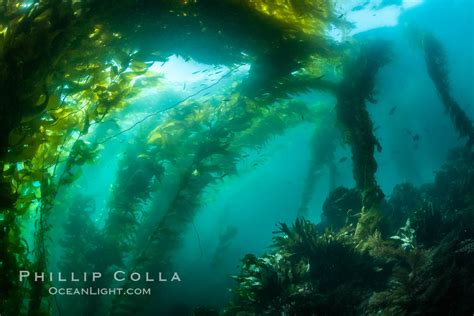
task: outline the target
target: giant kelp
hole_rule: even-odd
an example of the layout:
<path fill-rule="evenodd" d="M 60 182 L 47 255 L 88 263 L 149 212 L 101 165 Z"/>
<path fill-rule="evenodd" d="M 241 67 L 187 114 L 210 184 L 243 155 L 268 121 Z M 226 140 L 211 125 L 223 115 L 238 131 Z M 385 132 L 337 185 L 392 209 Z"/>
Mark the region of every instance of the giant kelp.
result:
<path fill-rule="evenodd" d="M 275 81 L 298 67 L 308 54 L 330 55 L 331 47 L 322 35 L 326 24 L 334 18 L 328 0 L 315 3 L 296 2 L 289 5 L 276 4 L 275 8 L 269 11 L 260 2 L 236 3 L 229 1 L 172 1 L 123 1 L 111 5 L 95 1 L 51 1 L 27 3 L 9 1 L 2 5 L 0 79 L 3 99 L 1 113 L 2 190 L 3 213 L 1 242 L 2 250 L 2 300 L 14 301 L 13 297 L 20 297 L 14 275 L 19 260 L 25 257 L 24 249 L 20 240 L 17 215 L 24 214 L 38 197 L 37 181 L 41 183 L 41 199 L 53 200 L 57 189 L 54 184 L 64 184 L 74 180 L 70 163 L 66 168 L 68 177 L 63 181 L 55 182 L 57 166 L 66 161 L 75 162 L 67 158 L 74 148 L 85 148 L 80 137 L 88 133 L 91 126 L 98 124 L 109 113 L 126 105 L 125 98 L 136 91 L 130 89 L 135 77 L 146 72 L 150 62 L 163 60 L 174 53 L 204 61 L 204 55 L 192 38 L 201 39 L 222 49 L 224 58 L 215 62 L 227 64 L 244 60 L 242 50 L 267 68 L 253 67 L 253 77 L 262 76 L 261 83 Z M 296 17 L 303 7 L 314 5 L 320 8 L 316 14 L 306 16 L 301 25 L 296 25 Z M 285 61 L 286 66 L 263 72 L 259 69 L 269 70 L 270 61 Z M 46 223 L 49 205 L 41 205 L 39 215 Z M 19 308 L 19 300 L 5 309 L 15 315 Z M 38 237 L 40 250 L 46 229 L 40 227 Z M 272 53 L 265 48 L 276 41 L 280 43 Z M 44 254 L 38 254 L 38 265 L 45 261 Z M 16 169 L 15 162 L 25 163 L 21 170 Z M 181 34 L 178 41 L 171 39 L 176 34 Z M 286 22 L 288 16 L 293 16 L 293 23 Z M 60 158 L 53 156 L 57 152 L 61 153 Z M 6 249 L 16 249 L 14 254 Z M 16 203 L 18 195 L 22 202 Z"/>
<path fill-rule="evenodd" d="M 390 60 L 389 43 L 382 41 L 375 41 L 362 44 L 359 52 L 353 60 L 348 59 L 344 66 L 344 77 L 338 86 L 336 94 L 338 101 L 336 107 L 337 114 L 342 130 L 343 139 L 351 146 L 354 177 L 357 186 L 362 193 L 364 206 L 369 209 L 375 207 L 384 196 L 375 179 L 375 173 L 377 169 L 377 163 L 374 157 L 375 150 L 381 150 L 380 145 L 373 133 L 373 125 L 366 107 L 366 101 L 374 102 L 374 91 L 376 76 L 380 68 L 387 64 Z"/>
<path fill-rule="evenodd" d="M 234 290 L 234 297 L 224 313 L 230 315 L 249 314 L 253 315 L 279 313 L 300 314 L 330 314 L 337 313 L 355 315 L 423 315 L 427 313 L 448 313 L 463 314 L 474 308 L 470 296 L 472 292 L 473 218 L 473 203 L 471 186 L 473 162 L 471 150 L 464 147 L 452 152 L 433 183 L 417 187 L 404 184 L 394 189 L 393 199 L 388 202 L 393 208 L 390 212 L 399 212 L 398 216 L 388 215 L 393 225 L 400 222 L 400 217 L 409 219 L 394 236 L 384 238 L 378 230 L 367 238 L 361 248 L 356 231 L 349 221 L 342 225 L 338 233 L 323 229 L 332 226 L 330 222 L 317 225 L 298 219 L 292 227 L 282 223 L 276 234 L 271 251 L 259 257 L 249 254 L 243 258 L 240 273 L 234 278 L 238 283 Z M 345 199 L 350 208 L 360 208 L 360 199 Z M 404 191 L 412 192 L 405 199 L 400 199 L 399 194 Z M 437 195 L 438 190 L 445 190 L 445 195 Z M 454 189 L 446 190 L 446 183 L 451 188 L 458 188 L 460 192 Z M 418 196 L 423 196 L 424 204 L 418 201 Z"/>
<path fill-rule="evenodd" d="M 329 186 L 330 190 L 334 189 L 334 180 L 337 175 L 337 169 L 335 165 L 335 151 L 339 143 L 340 136 L 337 129 L 336 122 L 333 111 L 327 110 L 328 113 L 322 113 L 316 125 L 311 141 L 311 159 L 309 169 L 306 178 L 301 200 L 301 204 L 298 210 L 298 216 L 303 217 L 308 217 L 309 203 L 310 203 L 315 191 L 317 181 L 324 167 L 328 168 L 330 181 Z"/>
<path fill-rule="evenodd" d="M 373 124 L 366 106 L 368 102 L 375 102 L 374 95 L 374 89 L 376 81 L 376 76 L 379 70 L 391 60 L 390 43 L 384 41 L 373 41 L 362 44 L 354 58 L 348 58 L 344 64 L 343 77 L 336 89 L 337 104 L 336 111 L 339 123 L 341 127 L 343 140 L 351 146 L 353 169 L 353 176 L 357 187 L 361 193 L 363 207 L 356 230 L 356 234 L 361 241 L 366 240 L 376 229 L 380 229 L 382 217 L 378 209 L 383 198 L 384 194 L 377 183 L 375 176 L 377 169 L 377 163 L 374 156 L 376 150 L 381 150 L 381 146 L 373 131 Z"/>
<path fill-rule="evenodd" d="M 472 291 L 472 241 L 474 232 L 472 228 L 474 203 L 472 190 L 473 168 L 472 150 L 465 147 L 451 151 L 447 161 L 437 173 L 434 183 L 418 188 L 410 188 L 411 192 L 416 190 L 419 195 L 424 197 L 424 203 L 415 207 L 407 214 L 410 219 L 408 226 L 412 232 L 411 241 L 412 247 L 406 252 L 394 251 L 393 248 L 382 247 L 378 249 L 385 259 L 398 262 L 387 289 L 373 294 L 368 307 L 372 313 L 385 313 L 397 315 L 422 315 L 428 313 L 446 313 L 463 314 L 474 307 L 470 295 Z M 412 206 L 413 202 L 408 199 L 403 203 Z M 409 236 L 400 236 L 402 240 Z"/>
<path fill-rule="evenodd" d="M 71 273 L 79 274 L 78 271 L 95 271 L 94 268 L 101 256 L 104 261 L 104 251 L 105 239 L 92 219 L 91 216 L 96 210 L 94 198 L 87 196 L 78 193 L 71 198 L 71 205 L 67 210 L 67 216 L 62 227 L 64 231 L 63 237 L 60 242 L 64 249 L 61 257 L 58 263 L 58 267 L 64 274 Z M 73 298 L 69 297 L 64 300 L 56 300 L 55 304 L 55 308 L 60 315 L 62 311 L 69 310 L 78 310 L 91 301 L 89 297 Z M 75 286 L 77 281 L 68 281 L 67 286 Z M 82 286 L 86 285 L 85 281 L 81 281 Z"/>
<path fill-rule="evenodd" d="M 2 135 L 1 145 L 2 179 L 7 187 L 1 191 L 12 196 L 18 195 L 18 199 L 1 198 L 11 203 L 2 208 L 6 221 L 2 222 L 3 231 L 17 231 L 18 216 L 28 212 L 37 205 L 39 222 L 36 251 L 39 268 L 45 264 L 43 239 L 45 234 L 47 214 L 59 185 L 70 181 L 73 164 L 82 164 L 86 147 L 79 137 L 87 133 L 90 125 L 99 122 L 112 109 L 121 107 L 136 72 L 125 73 L 128 63 L 123 63 L 113 71 L 110 70 L 112 57 L 105 56 L 102 47 L 111 45 L 108 51 L 112 56 L 126 47 L 113 48 L 114 35 L 106 33 L 99 27 L 94 27 L 93 20 L 84 20 L 73 4 L 53 1 L 32 5 L 30 9 L 25 9 L 17 3 L 6 12 L 1 46 L 2 94 L 5 99 L 2 103 L 1 117 Z M 2 274 L 6 277 L 1 297 L 15 296 L 15 259 L 4 257 L 2 261 Z M 19 239 L 8 233 L 2 240 L 2 254 L 9 255 L 8 248 L 12 249 Z M 5 305 L 6 310 L 14 314 L 18 312 L 18 306 Z M 66 161 L 66 172 L 62 173 L 58 165 Z M 32 305 L 32 310 L 36 310 L 40 304 Z"/>
<path fill-rule="evenodd" d="M 47 269 L 51 214 L 59 190 L 79 178 L 81 166 L 94 161 L 104 144 L 145 121 L 139 121 L 113 135 L 93 139 L 102 123 L 110 116 L 125 108 L 143 87 L 156 88 L 161 77 L 148 69 L 156 62 L 164 62 L 173 54 L 207 64 L 226 65 L 231 71 L 220 79 L 227 77 L 243 62 L 251 65 L 249 76 L 204 100 L 186 98 L 167 111 L 151 112 L 146 118 L 156 117 L 151 130 L 144 129 L 126 148 L 108 202 L 108 215 L 103 231 L 98 231 L 89 218 L 73 207 L 67 210 L 70 248 L 64 252 L 78 258 L 77 262 L 63 261 L 65 267 L 79 266 L 98 253 L 105 254 L 95 261 L 93 270 L 105 271 L 115 265 L 130 269 L 160 267 L 173 260 L 173 253 L 180 246 L 183 234 L 192 222 L 208 188 L 237 175 L 237 165 L 245 152 L 264 144 L 272 137 L 297 124 L 315 122 L 314 105 L 287 101 L 292 95 L 313 90 L 323 90 L 337 96 L 336 111 L 344 139 L 351 147 L 357 190 L 349 191 L 355 195 L 361 192 L 363 208 L 354 202 L 352 215 L 340 204 L 327 212 L 328 224 L 339 231 L 322 233 L 310 223 L 298 221 L 293 228 L 281 226 L 281 238 L 276 238 L 275 247 L 283 251 L 263 258 L 247 257 L 239 297 L 234 307 L 257 312 L 268 309 L 245 300 L 256 297 L 280 312 L 298 306 L 297 313 L 327 309 L 336 303 L 341 313 L 353 312 L 352 306 L 363 304 L 372 289 L 380 285 L 378 259 L 372 254 L 382 214 L 377 209 L 384 196 L 374 178 L 377 167 L 373 154 L 378 145 L 366 107 L 367 101 L 372 101 L 376 72 L 389 60 L 386 45 L 378 42 L 362 43 L 353 50 L 343 50 L 348 44 L 335 44 L 325 33 L 329 25 L 345 23 L 335 13 L 332 1 L 200 0 L 196 1 L 126 0 L 110 3 L 102 1 L 43 0 L 30 3 L 3 1 L 0 6 L 0 90 L 3 100 L 0 106 L 0 157 L 1 167 L 0 268 L 0 313 L 39 315 L 52 311 L 51 301 L 45 299 L 44 283 L 18 284 L 16 273 L 20 267 L 41 271 Z M 110 306 L 99 306 L 94 298 L 77 308 L 87 314 L 104 312 L 107 308 L 111 314 L 138 313 L 141 306 L 137 297 L 117 297 Z M 401 222 L 409 215 L 420 245 L 446 238 L 446 231 L 422 231 L 430 209 L 421 208 L 412 217 L 408 210 L 399 216 Z M 33 247 L 23 239 L 21 225 L 28 215 L 36 221 Z M 466 119 L 452 101 L 449 110 L 463 136 L 467 135 Z M 313 159 L 302 210 L 314 191 L 314 169 L 324 162 Z M 328 66 L 339 65 L 342 59 L 342 81 L 325 79 Z M 452 198 L 469 209 L 472 198 L 463 189 Z M 170 200 L 149 202 L 172 181 Z M 91 250 L 77 237 L 88 233 L 100 246 Z M 324 143 L 314 139 L 314 150 L 324 147 L 333 150 L 333 142 Z M 446 80 L 444 71 L 430 70 L 442 85 Z M 397 254 L 404 251 L 393 242 L 386 248 Z M 82 231 L 72 229 L 72 221 L 83 221 Z M 440 222 L 452 224 L 437 207 Z M 76 204 L 87 208 L 87 199 L 77 198 Z M 359 216 L 357 229 L 343 225 L 353 222 Z M 358 269 L 375 278 L 367 279 L 357 274 Z M 331 264 L 338 256 L 346 258 L 346 262 Z M 471 249 L 466 240 L 457 249 Z M 438 60 L 436 48 L 429 54 Z M 324 163 L 331 163 L 332 158 L 329 154 Z"/>
<path fill-rule="evenodd" d="M 119 164 L 119 168 L 116 181 L 111 192 L 108 217 L 106 221 L 105 233 L 108 238 L 115 240 L 120 253 L 125 253 L 130 251 L 134 244 L 134 237 L 139 226 L 140 210 L 140 206 L 145 203 L 150 197 L 151 192 L 155 189 L 153 187 L 159 181 L 164 172 L 164 168 L 156 161 L 152 155 L 148 154 L 143 143 L 146 140 L 140 132 L 127 147 Z"/>
<path fill-rule="evenodd" d="M 448 113 L 456 130 L 461 138 L 467 138 L 467 144 L 471 147 L 474 143 L 474 128 L 471 120 L 466 113 L 454 98 L 451 91 L 448 64 L 446 54 L 442 44 L 433 34 L 425 33 L 422 38 L 422 48 L 423 46 L 425 60 L 428 73 L 436 88 L 447 113 Z"/>
<path fill-rule="evenodd" d="M 275 105 L 259 106 L 253 101 L 234 95 L 227 99 L 232 101 L 223 101 L 218 99 L 219 103 L 215 105 L 219 110 L 198 106 L 193 102 L 170 112 L 167 123 L 158 125 L 149 135 L 148 142 L 156 146 L 154 158 L 167 162 L 167 176 L 177 180 L 177 187 L 163 214 L 152 228 L 141 250 L 131 264 L 130 272 L 140 267 L 148 271 L 168 265 L 174 252 L 180 245 L 183 233 L 192 222 L 205 189 L 226 177 L 236 175 L 236 166 L 243 151 L 263 145 L 271 136 L 283 132 L 286 128 L 302 122 L 301 116 L 305 115 L 309 120 L 313 115 L 306 105 L 294 102 Z M 135 312 L 143 305 L 136 302 L 148 298 L 116 298 L 110 313 L 119 315 Z M 243 107 L 235 107 L 234 102 L 239 102 Z M 215 116 L 221 116 L 221 120 L 215 120 Z"/>
<path fill-rule="evenodd" d="M 362 201 L 359 193 L 357 189 L 348 189 L 344 187 L 338 187 L 329 193 L 329 195 L 324 202 L 322 209 L 322 223 L 336 232 L 347 225 L 356 223 L 358 218 L 358 214 L 362 208 Z"/>
<path fill-rule="evenodd" d="M 238 315 L 241 311 L 256 315 L 265 314 L 287 313 L 291 315 L 308 315 L 316 313 L 327 314 L 354 314 L 363 310 L 361 306 L 374 289 L 380 287 L 383 283 L 385 275 L 377 266 L 377 262 L 366 253 L 358 251 L 350 230 L 346 230 L 336 233 L 329 231 L 320 233 L 316 225 L 304 220 L 298 219 L 292 227 L 281 224 L 275 236 L 273 245 L 274 251 L 259 258 L 249 254 L 243 259 L 240 274 L 235 277 L 239 284 L 234 290 L 235 296 L 225 314 Z"/>

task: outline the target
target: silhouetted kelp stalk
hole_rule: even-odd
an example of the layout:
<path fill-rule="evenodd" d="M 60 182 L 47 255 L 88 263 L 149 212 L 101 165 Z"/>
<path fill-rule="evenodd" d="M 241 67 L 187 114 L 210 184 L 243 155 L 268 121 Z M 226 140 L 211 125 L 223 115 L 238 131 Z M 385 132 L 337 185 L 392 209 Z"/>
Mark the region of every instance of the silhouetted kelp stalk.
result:
<path fill-rule="evenodd" d="M 97 250 L 94 257 L 88 256 L 90 269 L 74 271 L 100 271 L 104 276 L 93 284 L 98 288 L 110 285 L 111 279 L 107 273 L 112 266 L 123 267 L 126 256 L 130 256 L 135 243 L 135 235 L 140 223 L 140 216 L 142 207 L 148 200 L 156 182 L 160 180 L 164 170 L 144 149 L 144 139 L 143 134 L 139 132 L 126 148 L 119 163 L 116 181 L 111 190 L 108 205 L 109 210 L 104 229 L 92 243 Z M 78 308 L 82 308 L 88 316 L 104 313 L 101 296 L 88 296 Z M 75 256 L 82 257 L 85 253 L 79 253 Z M 98 251 L 102 253 L 98 259 L 97 255 Z"/>
<path fill-rule="evenodd" d="M 353 58 L 348 58 L 344 64 L 343 71 L 343 78 L 337 87 L 336 92 L 337 101 L 336 108 L 337 116 L 341 129 L 343 140 L 350 145 L 352 154 L 353 168 L 353 173 L 356 185 L 362 195 L 363 209 L 356 234 L 362 241 L 376 229 L 382 219 L 378 209 L 380 203 L 385 196 L 376 181 L 375 175 L 377 168 L 377 163 L 374 156 L 376 148 L 381 151 L 381 147 L 373 132 L 373 124 L 366 107 L 366 101 L 375 102 L 373 95 L 376 76 L 380 68 L 389 63 L 391 54 L 388 43 L 384 41 L 370 41 L 361 44 L 359 53 Z"/>
<path fill-rule="evenodd" d="M 74 181 L 80 174 L 80 167 L 85 164 L 94 162 L 99 150 L 97 146 L 89 144 L 79 138 L 84 135 L 80 132 L 79 135 L 73 142 L 66 160 L 59 175 L 56 176 L 58 162 L 53 166 L 51 174 L 45 171 L 40 182 L 39 200 L 39 204 L 36 208 L 36 216 L 34 238 L 33 258 L 31 263 L 29 263 L 29 268 L 34 271 L 47 271 L 47 262 L 49 253 L 47 249 L 47 236 L 51 228 L 48 219 L 55 205 L 55 199 L 61 187 Z M 50 302 L 43 299 L 48 295 L 45 293 L 48 282 L 37 282 L 32 278 L 30 281 L 30 290 L 28 312 L 29 315 L 36 315 L 52 309 Z M 42 169 L 47 170 L 47 168 Z"/>
<path fill-rule="evenodd" d="M 228 249 L 232 241 L 238 233 L 238 228 L 234 226 L 228 225 L 219 233 L 218 242 L 214 253 L 211 260 L 211 268 L 218 268 L 221 263 L 225 258 Z"/>
<path fill-rule="evenodd" d="M 343 60 L 342 80 L 337 83 L 324 79 L 324 74 L 320 71 L 325 68 L 316 59 L 316 69 L 312 69 L 309 73 L 304 71 L 279 82 L 279 87 L 275 89 L 275 94 L 283 96 L 304 91 L 318 90 L 327 92 L 335 95 L 337 99 L 336 109 L 337 117 L 343 140 L 351 146 L 354 178 L 363 198 L 365 211 L 360 221 L 381 221 L 380 215 L 374 217 L 367 213 L 370 209 L 376 209 L 384 196 L 375 179 L 375 173 L 377 169 L 377 164 L 374 157 L 375 149 L 381 150 L 380 144 L 373 134 L 373 125 L 366 107 L 366 101 L 374 102 L 373 93 L 375 82 L 375 77 L 379 69 L 389 62 L 391 53 L 387 42 L 381 41 L 374 41 L 360 44 L 360 50 L 355 58 L 351 57 L 352 49 Z M 314 192 L 315 174 L 320 168 L 311 162 L 302 199 L 302 203 L 298 213 L 301 217 L 306 215 L 306 206 Z M 326 162 L 332 173 L 335 169 L 333 158 L 328 157 Z M 328 155 L 321 155 L 316 158 L 316 162 Z M 337 59 L 330 60 L 330 63 L 337 63 Z M 315 142 L 315 148 L 322 145 Z M 368 227 L 364 223 L 363 227 Z"/>
<path fill-rule="evenodd" d="M 330 180 L 334 178 L 337 171 L 334 160 L 335 159 L 334 154 L 337 147 L 340 143 L 340 135 L 337 129 L 334 112 L 328 109 L 324 109 L 329 113 L 321 113 L 321 117 L 318 117 L 313 135 L 310 141 L 310 152 L 311 156 L 310 158 L 309 169 L 306 176 L 299 209 L 297 213 L 298 217 L 308 217 L 308 207 L 313 197 L 316 188 L 316 184 L 324 167 L 328 168 Z M 329 183 L 330 192 L 334 187 Z"/>
<path fill-rule="evenodd" d="M 91 217 L 95 210 L 95 202 L 93 197 L 80 194 L 73 194 L 69 208 L 65 209 L 67 214 L 62 227 L 64 232 L 59 242 L 62 248 L 62 255 L 58 261 L 58 268 L 64 276 L 73 273 L 79 274 L 84 271 L 98 271 L 93 268 L 101 261 L 108 260 L 110 256 L 106 249 L 106 241 Z M 55 295 L 55 301 L 53 305 L 58 315 L 66 315 L 70 310 L 78 311 L 82 310 L 91 301 L 90 296 L 62 296 L 58 298 Z M 85 287 L 88 285 L 83 281 L 73 281 L 69 280 L 62 284 L 66 287 Z M 100 306 L 94 306 L 98 309 Z"/>
<path fill-rule="evenodd" d="M 467 138 L 467 145 L 471 147 L 474 145 L 474 128 L 471 120 L 466 113 L 456 101 L 451 93 L 449 74 L 447 63 L 447 59 L 445 51 L 441 43 L 433 34 L 425 33 L 422 39 L 422 46 L 424 51 L 424 55 L 428 73 L 436 88 L 443 104 L 452 121 L 455 128 L 461 138 Z"/>

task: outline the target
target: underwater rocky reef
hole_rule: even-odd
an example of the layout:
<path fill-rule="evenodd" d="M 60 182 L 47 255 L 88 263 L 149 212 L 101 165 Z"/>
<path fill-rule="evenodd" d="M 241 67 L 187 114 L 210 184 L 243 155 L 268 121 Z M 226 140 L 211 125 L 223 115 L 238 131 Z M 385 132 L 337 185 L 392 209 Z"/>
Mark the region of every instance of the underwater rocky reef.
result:
<path fill-rule="evenodd" d="M 196 315 L 469 315 L 474 313 L 474 127 L 472 123 L 472 55 L 473 5 L 470 0 L 455 1 L 231 0 L 0 0 L 0 283 L 0 315 Z"/>

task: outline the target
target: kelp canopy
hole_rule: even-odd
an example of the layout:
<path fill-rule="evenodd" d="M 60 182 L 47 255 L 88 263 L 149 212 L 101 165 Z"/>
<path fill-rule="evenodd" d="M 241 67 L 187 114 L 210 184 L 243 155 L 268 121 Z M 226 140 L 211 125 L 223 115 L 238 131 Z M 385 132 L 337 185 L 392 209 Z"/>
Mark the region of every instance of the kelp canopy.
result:
<path fill-rule="evenodd" d="M 245 112 L 246 102 L 254 102 L 244 96 L 256 98 L 273 89 L 278 89 L 286 96 L 280 85 L 295 71 L 322 58 L 336 57 L 333 45 L 325 36 L 326 27 L 336 21 L 331 1 L 119 1 L 112 3 L 101 1 L 1 1 L 0 8 L 0 85 L 2 99 L 0 112 L 1 182 L 1 286 L 2 313 L 19 314 L 23 299 L 29 298 L 29 314 L 40 313 L 43 290 L 36 284 L 31 284 L 31 290 L 16 281 L 18 268 L 30 266 L 38 271 L 46 269 L 47 255 L 45 236 L 49 229 L 48 216 L 54 204 L 55 196 L 60 186 L 70 183 L 79 176 L 78 167 L 92 161 L 100 148 L 100 144 L 87 142 L 83 137 L 105 120 L 108 115 L 124 108 L 143 86 L 157 86 L 160 77 L 147 69 L 154 63 L 166 61 L 168 57 L 174 54 L 200 62 L 231 66 L 243 63 L 252 63 L 251 75 L 239 88 L 241 95 L 228 107 Z M 21 233 L 21 223 L 24 216 L 36 216 L 35 244 L 27 248 Z M 241 123 L 251 120 L 251 112 L 239 114 Z"/>
<path fill-rule="evenodd" d="M 103 230 L 96 227 L 79 209 L 94 209 L 87 196 L 76 196 L 68 214 L 66 242 L 70 258 L 63 258 L 60 265 L 67 270 L 79 266 L 106 271 L 114 266 L 151 269 L 172 259 L 172 252 L 180 246 L 181 236 L 187 225 L 191 224 L 206 188 L 228 176 L 237 176 L 236 167 L 245 150 L 262 146 L 273 136 L 301 123 L 317 124 L 330 111 L 319 106 L 291 100 L 292 95 L 320 89 L 337 97 L 336 112 L 343 141 L 351 147 L 357 191 L 363 204 L 376 218 L 383 194 L 375 179 L 377 164 L 373 156 L 379 146 L 366 105 L 367 101 L 372 101 L 377 71 L 390 61 L 390 48 L 385 42 L 357 43 L 337 43 L 326 34 L 330 28 L 349 27 L 337 13 L 332 0 L 243 0 L 133 0 L 103 1 L 43 0 L 39 1 L 0 1 L 0 161 L 1 165 L 0 190 L 0 313 L 37 315 L 50 313 L 54 308 L 42 282 L 19 283 L 18 270 L 47 271 L 49 237 L 57 193 L 79 178 L 81 165 L 94 162 L 106 142 L 140 125 L 144 128 L 127 147 L 119 163 L 117 179 L 108 198 L 108 210 Z M 183 99 L 169 108 L 152 112 L 134 124 L 110 134 L 101 129 L 110 117 L 122 111 L 135 102 L 144 89 L 160 89 L 162 77 L 153 65 L 164 63 L 173 55 L 205 64 L 224 66 L 228 69 L 217 82 L 199 91 L 212 88 L 222 80 L 230 78 L 232 82 L 216 87 L 211 98 L 199 99 L 197 93 Z M 89 315 L 102 313 L 119 314 L 138 313 L 138 304 L 128 297 L 105 303 L 93 298 L 84 299 L 84 304 L 67 303 Z M 362 261 L 345 237 L 328 235 L 327 239 L 336 243 L 353 258 Z M 30 244 L 25 238 L 25 224 L 30 218 L 34 221 L 34 241 Z M 153 197 L 165 191 L 171 182 L 173 191 L 167 201 L 156 202 Z M 370 230 L 358 233 L 361 239 L 371 236 L 378 227 L 380 221 L 372 220 Z M 233 76 L 243 64 L 250 64 L 248 76 Z M 88 265 L 100 253 L 107 253 L 107 259 Z M 92 237 L 91 246 L 80 241 L 81 233 Z M 304 232 L 313 227 L 300 221 L 298 230 Z M 81 229 L 74 230 L 74 221 L 83 221 Z M 313 186 L 309 182 L 307 191 L 310 196 Z M 282 227 L 285 233 L 290 234 L 289 227 Z"/>

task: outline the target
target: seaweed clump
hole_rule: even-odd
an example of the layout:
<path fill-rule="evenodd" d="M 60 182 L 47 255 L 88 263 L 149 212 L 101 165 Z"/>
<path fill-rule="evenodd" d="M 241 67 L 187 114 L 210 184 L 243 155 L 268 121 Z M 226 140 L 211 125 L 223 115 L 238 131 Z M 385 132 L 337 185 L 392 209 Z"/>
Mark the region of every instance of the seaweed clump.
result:
<path fill-rule="evenodd" d="M 359 251 L 352 239 L 349 231 L 319 233 L 317 226 L 305 220 L 297 219 L 293 226 L 289 227 L 285 224 L 281 224 L 275 236 L 273 245 L 274 251 L 259 258 L 249 254 L 243 259 L 240 274 L 234 277 L 240 283 L 234 290 L 235 296 L 225 314 L 236 315 L 240 312 L 246 312 L 255 315 L 284 313 L 289 315 L 336 314 L 346 315 L 360 313 L 364 303 L 375 289 L 381 288 L 385 279 L 385 273 L 367 253 Z"/>
<path fill-rule="evenodd" d="M 410 217 L 416 232 L 416 236 L 417 242 L 427 247 L 431 247 L 438 244 L 452 232 L 463 233 L 472 232 L 471 224 L 474 220 L 474 193 L 471 191 L 474 186 L 474 154 L 472 150 L 467 148 L 458 148 L 449 153 L 447 161 L 437 173 L 433 184 L 421 188 L 421 194 L 425 197 L 425 201 L 422 206 L 414 210 Z"/>
<path fill-rule="evenodd" d="M 408 218 L 412 215 L 414 211 L 420 209 L 423 204 L 423 195 L 422 191 L 410 183 L 402 183 L 398 184 L 394 187 L 391 195 L 387 202 L 387 210 L 385 210 L 385 216 L 387 217 L 390 224 L 391 231 L 400 227 L 405 223 Z"/>
<path fill-rule="evenodd" d="M 337 234 L 327 229 L 323 234 L 320 228 L 327 228 L 330 224 L 317 225 L 298 219 L 293 227 L 282 224 L 274 239 L 273 251 L 260 257 L 248 255 L 244 258 L 239 275 L 234 278 L 240 283 L 234 290 L 235 296 L 227 311 L 227 315 L 239 315 L 240 311 L 252 315 L 270 314 L 309 315 L 315 314 L 368 315 L 406 315 L 451 314 L 460 315 L 470 313 L 474 307 L 472 299 L 474 276 L 472 272 L 474 268 L 474 198 L 472 190 L 474 183 L 473 151 L 465 147 L 451 151 L 446 163 L 437 174 L 434 183 L 418 187 L 405 183 L 395 187 L 390 200 L 385 204 L 388 210 L 380 213 L 393 229 L 399 223 L 397 234 L 386 238 L 376 229 L 361 243 L 353 226 L 349 223 L 342 224 L 345 211 L 337 212 L 335 223 L 342 226 Z M 327 202 L 330 206 L 341 205 L 337 210 L 360 207 L 360 200 L 344 198 L 356 194 L 347 189 L 339 188 L 333 192 Z M 361 212 L 358 225 L 371 225 L 362 220 L 365 215 Z"/>
<path fill-rule="evenodd" d="M 357 224 L 357 216 L 362 208 L 362 202 L 360 196 L 360 194 L 357 189 L 349 189 L 342 187 L 338 187 L 329 194 L 323 205 L 322 222 L 324 225 L 335 231 L 337 231 L 343 227 L 350 224 Z"/>
<path fill-rule="evenodd" d="M 420 187 L 419 193 L 412 192 L 412 203 L 416 201 L 416 196 L 423 196 L 423 201 L 408 214 L 410 226 L 413 233 L 413 248 L 408 256 L 394 256 L 395 252 L 383 254 L 387 260 L 398 261 L 387 290 L 374 294 L 368 308 L 375 313 L 384 313 L 400 315 L 452 314 L 459 315 L 470 313 L 474 307 L 472 300 L 474 277 L 473 273 L 474 247 L 474 196 L 472 190 L 474 183 L 474 159 L 472 149 L 462 147 L 451 151 L 446 162 L 437 173 L 434 183 Z M 408 236 L 401 236 L 400 240 Z"/>

